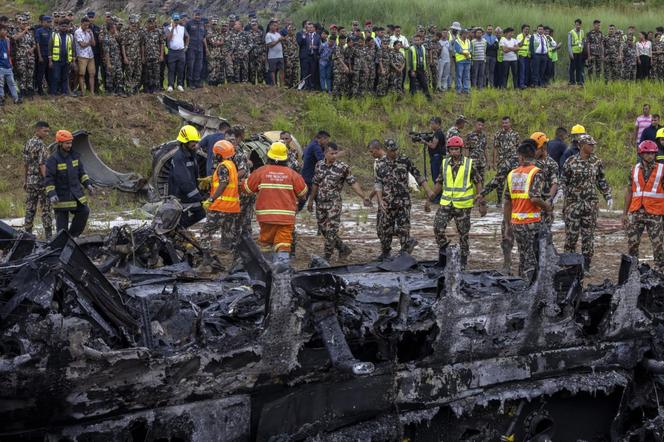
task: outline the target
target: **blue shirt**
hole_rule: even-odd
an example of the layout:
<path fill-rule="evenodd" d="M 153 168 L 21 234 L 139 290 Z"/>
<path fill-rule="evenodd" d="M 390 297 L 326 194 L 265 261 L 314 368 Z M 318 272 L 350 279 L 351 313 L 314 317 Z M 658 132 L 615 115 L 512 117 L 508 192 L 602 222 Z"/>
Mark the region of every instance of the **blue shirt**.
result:
<path fill-rule="evenodd" d="M 303 155 L 303 165 L 301 174 L 308 186 L 311 186 L 313 179 L 316 163 L 324 159 L 324 154 L 322 148 L 316 139 L 314 139 L 306 146 Z"/>
<path fill-rule="evenodd" d="M 48 55 L 49 42 L 50 42 L 52 30 L 50 28 L 40 27 L 35 30 L 35 40 L 39 45 L 39 49 L 45 62 Z"/>
<path fill-rule="evenodd" d="M 550 157 L 560 165 L 562 157 L 567 149 L 567 145 L 560 138 L 556 138 L 550 141 L 547 146 L 547 152 Z"/>
<path fill-rule="evenodd" d="M 320 55 L 319 61 L 320 65 L 326 66 L 327 65 L 331 62 L 331 58 L 335 48 L 336 48 L 336 44 L 334 44 L 331 48 L 326 42 L 325 44 L 321 43 L 321 47 L 319 53 L 319 57 Z"/>
<path fill-rule="evenodd" d="M 193 20 L 188 22 L 185 28 L 189 36 L 189 45 L 192 49 L 201 50 L 203 49 L 203 42 L 206 35 L 206 31 L 203 23 L 199 20 Z"/>
<path fill-rule="evenodd" d="M 199 143 L 199 148 L 205 151 L 207 155 L 206 164 L 206 175 L 209 176 L 213 174 L 214 170 L 214 159 L 213 148 L 217 141 L 224 140 L 225 136 L 223 133 L 219 132 L 220 133 L 214 133 L 203 137 Z"/>
<path fill-rule="evenodd" d="M 10 58 L 10 52 L 9 39 L 2 39 L 0 42 L 0 68 L 7 69 L 12 69 Z"/>

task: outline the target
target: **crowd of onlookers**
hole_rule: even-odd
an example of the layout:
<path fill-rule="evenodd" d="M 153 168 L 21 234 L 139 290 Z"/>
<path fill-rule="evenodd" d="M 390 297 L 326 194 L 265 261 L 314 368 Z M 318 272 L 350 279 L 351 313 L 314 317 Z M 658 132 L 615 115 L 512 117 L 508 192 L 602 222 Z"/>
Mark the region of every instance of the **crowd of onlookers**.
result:
<path fill-rule="evenodd" d="M 224 19 L 195 10 L 192 15 L 173 13 L 168 22 L 158 24 L 156 15 L 148 15 L 143 22 L 139 15 L 130 15 L 126 23 L 108 11 L 100 21 L 93 10 L 78 18 L 72 11 L 39 16 L 37 24 L 27 12 L 12 18 L 0 16 L 0 99 L 4 103 L 5 88 L 16 103 L 31 95 L 100 93 L 123 95 L 141 92 L 169 91 L 235 82 L 276 84 L 292 88 L 329 92 L 337 96 L 385 95 L 390 92 L 421 91 L 430 97 L 430 90 L 468 93 L 473 87 L 520 88 L 545 86 L 555 79 L 557 63 L 569 58 L 569 83 L 583 85 L 585 76 L 607 80 L 664 79 L 664 28 L 658 27 L 655 32 L 639 32 L 631 25 L 625 32 L 610 24 L 604 33 L 599 19 L 586 32 L 580 19 L 560 38 L 550 26 L 524 24 L 516 28 L 487 25 L 464 28 L 456 20 L 448 27 L 418 26 L 415 34 L 407 38 L 399 25 L 377 25 L 366 19 L 363 26 L 356 20 L 348 27 L 304 21 L 298 29 L 289 19 L 271 18 L 264 28 L 253 13 L 245 22 L 233 14 Z"/>

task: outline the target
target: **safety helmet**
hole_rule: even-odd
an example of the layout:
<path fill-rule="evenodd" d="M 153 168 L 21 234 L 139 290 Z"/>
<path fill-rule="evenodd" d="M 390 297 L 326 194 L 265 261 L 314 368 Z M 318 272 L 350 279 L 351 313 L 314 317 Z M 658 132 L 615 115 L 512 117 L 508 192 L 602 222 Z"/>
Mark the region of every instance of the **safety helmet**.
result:
<path fill-rule="evenodd" d="M 71 141 L 73 140 L 73 136 L 71 132 L 66 130 L 58 130 L 56 133 L 55 138 L 56 142 L 64 142 Z"/>
<path fill-rule="evenodd" d="M 287 160 L 288 156 L 288 148 L 284 143 L 280 142 L 275 142 L 271 144 L 271 145 L 268 151 L 267 156 L 271 159 L 277 161 L 283 161 Z"/>
<path fill-rule="evenodd" d="M 213 153 L 220 156 L 224 159 L 232 158 L 235 154 L 235 149 L 232 143 L 226 140 L 220 140 L 215 143 L 213 147 Z"/>
<path fill-rule="evenodd" d="M 457 147 L 462 148 L 464 145 L 463 139 L 461 137 L 457 136 L 451 136 L 447 141 L 447 146 L 448 148 L 453 147 Z"/>
<path fill-rule="evenodd" d="M 586 134 L 586 132 L 585 127 L 579 124 L 577 124 L 573 126 L 571 130 L 571 134 L 574 135 Z"/>
<path fill-rule="evenodd" d="M 384 145 L 386 149 L 391 150 L 396 150 L 398 149 L 398 145 L 394 139 L 390 138 L 384 141 Z"/>
<path fill-rule="evenodd" d="M 180 129 L 177 137 L 177 141 L 184 143 L 193 142 L 191 141 L 197 142 L 201 140 L 200 135 L 198 131 L 194 126 L 190 125 L 185 125 Z"/>
<path fill-rule="evenodd" d="M 650 140 L 643 140 L 638 146 L 638 154 L 649 153 L 657 153 L 658 151 L 658 147 L 656 143 Z"/>
<path fill-rule="evenodd" d="M 541 132 L 533 132 L 535 133 L 531 134 L 530 139 L 534 140 L 536 143 L 538 149 L 543 147 L 545 143 L 549 141 L 549 140 L 545 133 Z"/>
<path fill-rule="evenodd" d="M 664 138 L 664 127 L 659 129 L 658 130 L 656 133 L 656 137 L 657 139 L 662 138 Z"/>

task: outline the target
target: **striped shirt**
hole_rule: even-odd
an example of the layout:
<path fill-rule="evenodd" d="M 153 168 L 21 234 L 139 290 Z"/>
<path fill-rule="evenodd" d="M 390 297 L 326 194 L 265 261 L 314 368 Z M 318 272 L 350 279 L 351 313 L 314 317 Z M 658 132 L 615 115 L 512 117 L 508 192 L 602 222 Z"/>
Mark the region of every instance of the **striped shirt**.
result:
<path fill-rule="evenodd" d="M 486 50 L 487 44 L 486 40 L 482 39 L 473 39 L 472 42 L 472 61 L 485 61 L 486 57 Z"/>

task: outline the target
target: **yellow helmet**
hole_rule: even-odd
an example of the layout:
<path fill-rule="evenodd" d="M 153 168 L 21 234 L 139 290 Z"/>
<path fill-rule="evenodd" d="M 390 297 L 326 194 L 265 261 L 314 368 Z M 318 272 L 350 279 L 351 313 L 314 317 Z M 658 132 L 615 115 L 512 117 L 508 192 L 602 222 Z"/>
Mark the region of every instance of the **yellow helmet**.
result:
<path fill-rule="evenodd" d="M 277 161 L 283 161 L 287 160 L 288 156 L 288 148 L 284 143 L 280 142 L 275 142 L 271 144 L 271 145 L 268 151 L 267 156 L 271 159 Z"/>
<path fill-rule="evenodd" d="M 549 140 L 545 133 L 541 132 L 534 132 L 530 137 L 530 139 L 534 140 L 536 142 L 537 146 L 538 149 L 544 146 L 545 143 L 549 141 Z"/>
<path fill-rule="evenodd" d="M 571 134 L 574 135 L 586 134 L 586 132 L 585 127 L 579 124 L 577 124 L 573 126 L 571 130 Z"/>
<path fill-rule="evenodd" d="M 660 128 L 656 133 L 656 139 L 663 138 L 664 138 L 664 128 Z"/>
<path fill-rule="evenodd" d="M 180 129 L 176 140 L 182 143 L 186 143 L 194 141 L 197 142 L 201 140 L 200 135 L 198 131 L 194 126 L 190 125 L 185 125 Z"/>

